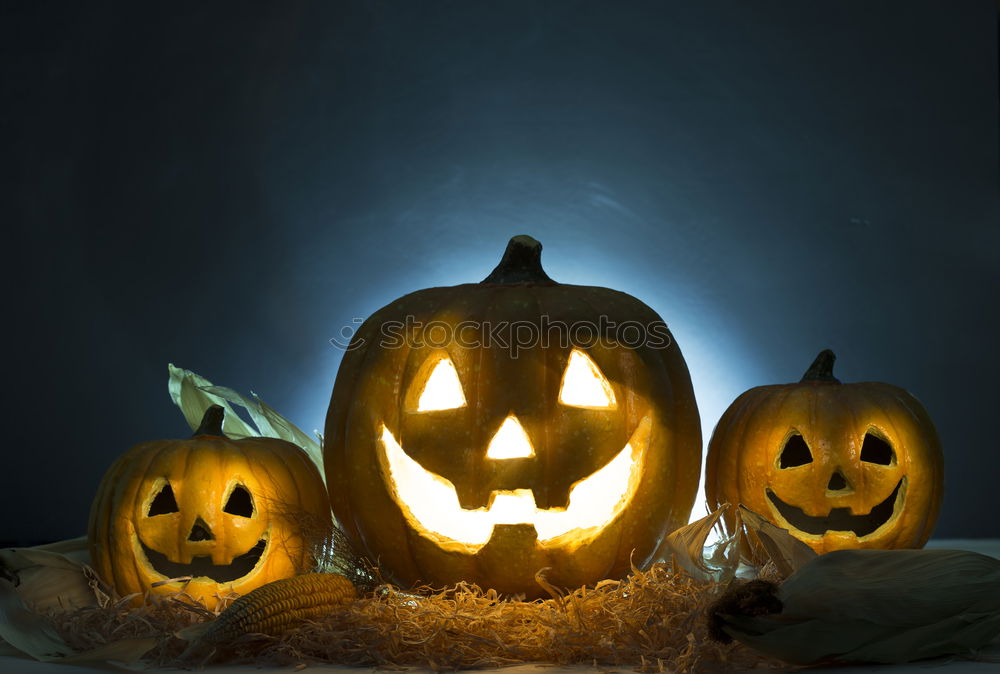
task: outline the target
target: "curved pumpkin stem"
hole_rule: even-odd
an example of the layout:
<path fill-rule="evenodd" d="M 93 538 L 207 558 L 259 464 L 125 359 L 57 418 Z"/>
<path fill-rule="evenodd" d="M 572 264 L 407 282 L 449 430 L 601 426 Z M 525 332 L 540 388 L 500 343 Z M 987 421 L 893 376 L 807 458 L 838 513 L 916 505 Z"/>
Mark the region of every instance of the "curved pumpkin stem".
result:
<path fill-rule="evenodd" d="M 823 349 L 817 356 L 809 368 L 800 380 L 802 382 L 823 382 L 840 383 L 840 380 L 833 376 L 833 367 L 836 357 L 833 351 L 829 349 Z"/>
<path fill-rule="evenodd" d="M 542 244 L 535 239 L 527 235 L 519 235 L 511 238 L 500 262 L 488 277 L 480 283 L 487 284 L 544 283 L 550 284 L 555 283 L 543 270 L 540 259 Z"/>
<path fill-rule="evenodd" d="M 205 412 L 198 428 L 194 433 L 192 437 L 203 435 L 210 435 L 226 437 L 223 431 L 223 424 L 225 413 L 224 407 L 218 405 L 211 405 Z"/>

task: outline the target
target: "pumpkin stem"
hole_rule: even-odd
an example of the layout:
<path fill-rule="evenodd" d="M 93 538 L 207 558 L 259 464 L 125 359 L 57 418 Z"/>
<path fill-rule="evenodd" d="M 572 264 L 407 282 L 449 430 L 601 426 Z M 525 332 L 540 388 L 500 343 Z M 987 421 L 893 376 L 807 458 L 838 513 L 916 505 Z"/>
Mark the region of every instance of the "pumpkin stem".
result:
<path fill-rule="evenodd" d="M 833 351 L 829 349 L 825 349 L 819 353 L 813 362 L 803 376 L 800 382 L 825 382 L 840 383 L 840 380 L 833 376 L 833 367 L 836 357 Z"/>
<path fill-rule="evenodd" d="M 198 428 L 194 433 L 192 437 L 203 435 L 212 435 L 226 437 L 223 431 L 223 424 L 225 413 L 224 407 L 218 405 L 211 405 L 205 412 Z"/>
<path fill-rule="evenodd" d="M 544 283 L 548 284 L 555 283 L 543 270 L 540 259 L 542 244 L 530 236 L 524 235 L 519 235 L 511 238 L 500 262 L 488 277 L 480 283 L 487 284 Z"/>

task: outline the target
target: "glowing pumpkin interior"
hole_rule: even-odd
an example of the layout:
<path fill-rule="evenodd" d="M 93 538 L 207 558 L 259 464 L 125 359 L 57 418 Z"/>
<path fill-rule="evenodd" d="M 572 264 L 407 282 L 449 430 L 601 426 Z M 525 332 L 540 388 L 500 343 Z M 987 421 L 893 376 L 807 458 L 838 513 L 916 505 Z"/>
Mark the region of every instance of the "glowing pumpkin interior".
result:
<path fill-rule="evenodd" d="M 540 544 L 556 541 L 563 545 L 566 538 L 583 539 L 607 525 L 627 506 L 638 485 L 643 453 L 648 443 L 651 425 L 648 416 L 641 421 L 628 442 L 609 462 L 571 487 L 566 508 L 538 508 L 531 489 L 493 490 L 486 508 L 466 509 L 460 505 L 455 485 L 446 478 L 427 470 L 409 456 L 386 425 L 382 424 L 379 432 L 390 486 L 396 502 L 417 529 L 464 545 L 474 551 L 489 542 L 496 525 L 522 525 L 534 528 Z M 431 356 L 424 368 L 427 375 L 416 379 L 408 398 L 416 401 L 411 414 L 460 408 L 467 404 L 457 369 L 446 353 Z M 584 408 L 615 408 L 615 397 L 611 386 L 595 362 L 580 349 L 572 349 L 559 390 L 559 403 Z M 515 415 L 509 414 L 490 439 L 486 453 L 487 460 L 500 461 L 533 457 L 535 453 L 530 439 Z"/>
<path fill-rule="evenodd" d="M 636 298 L 607 288 L 558 284 L 540 267 L 541 244 L 528 236 L 513 237 L 498 267 L 481 283 L 418 290 L 394 301 L 364 321 L 340 365 L 327 417 L 324 452 L 327 481 L 334 513 L 349 537 L 396 583 L 444 586 L 465 580 L 505 593 L 542 594 L 535 574 L 544 567 L 548 582 L 568 588 L 622 575 L 651 561 L 664 534 L 687 522 L 700 469 L 700 424 L 686 363 L 658 315 Z M 508 348 L 493 329 L 502 326 L 533 326 L 538 334 L 551 335 L 543 325 L 590 326 L 590 336 L 533 340 L 517 349 Z M 625 343 L 610 325 L 659 326 L 663 342 Z M 402 341 L 386 340 L 386 326 L 407 325 Z M 452 337 L 439 340 L 442 325 Z"/>

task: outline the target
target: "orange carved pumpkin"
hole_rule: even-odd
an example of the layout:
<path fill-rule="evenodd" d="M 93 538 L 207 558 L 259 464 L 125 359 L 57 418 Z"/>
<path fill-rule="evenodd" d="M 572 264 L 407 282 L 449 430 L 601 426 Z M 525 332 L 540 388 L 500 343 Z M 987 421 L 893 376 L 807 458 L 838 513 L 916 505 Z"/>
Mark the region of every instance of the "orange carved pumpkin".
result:
<path fill-rule="evenodd" d="M 936 522 L 943 494 L 943 458 L 937 432 L 921 403 L 903 389 L 880 382 L 842 383 L 833 376 L 834 353 L 823 350 L 799 383 L 757 387 L 742 394 L 724 413 L 710 439 L 706 470 L 706 497 L 712 509 L 724 503 L 742 504 L 789 531 L 819 553 L 846 548 L 918 548 L 926 542 Z"/>
<path fill-rule="evenodd" d="M 632 564 L 647 564 L 665 533 L 687 523 L 700 472 L 700 434 L 697 410 L 685 361 L 657 315 L 639 300 L 611 289 L 557 284 L 541 270 L 539 242 L 524 236 L 512 239 L 501 263 L 483 283 L 420 290 L 387 305 L 362 324 L 340 366 L 327 418 L 324 454 L 333 511 L 349 536 L 396 582 L 444 585 L 466 580 L 507 593 L 541 594 L 534 575 L 544 567 L 550 583 L 571 587 L 626 574 Z M 629 323 L 662 328 L 658 345 L 625 343 L 623 336 L 598 327 Z M 597 339 L 560 342 L 554 334 L 541 338 L 545 323 L 595 327 Z M 514 348 L 490 329 L 503 324 L 536 330 L 537 341 Z"/>
<path fill-rule="evenodd" d="M 300 448 L 284 440 L 260 437 L 231 440 L 222 435 L 223 408 L 214 406 L 207 411 L 201 425 L 191 439 L 154 441 L 137 445 L 117 459 L 102 480 L 90 513 L 89 536 L 92 560 L 100 576 L 113 585 L 119 594 L 154 592 L 164 594 L 181 590 L 213 609 L 218 596 L 233 592 L 243 594 L 268 582 L 307 571 L 313 562 L 307 538 L 330 529 L 331 519 L 325 487 L 316 466 Z"/>

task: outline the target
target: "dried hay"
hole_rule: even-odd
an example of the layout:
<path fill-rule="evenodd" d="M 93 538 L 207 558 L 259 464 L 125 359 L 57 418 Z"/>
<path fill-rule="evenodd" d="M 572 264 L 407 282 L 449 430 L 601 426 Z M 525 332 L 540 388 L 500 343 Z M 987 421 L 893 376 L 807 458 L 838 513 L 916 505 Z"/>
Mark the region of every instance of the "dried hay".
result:
<path fill-rule="evenodd" d="M 196 606 L 183 596 L 148 597 L 141 607 L 132 608 L 126 600 L 99 593 L 98 606 L 48 614 L 61 636 L 73 647 L 82 652 L 120 640 L 156 637 L 156 645 L 143 660 L 151 666 L 190 666 L 214 662 L 292 665 L 323 663 L 382 668 L 425 667 L 437 671 L 531 663 L 630 667 L 643 672 L 707 672 L 743 670 L 780 664 L 738 644 L 723 645 L 709 640 L 704 617 L 720 586 L 700 582 L 683 573 L 672 573 L 667 565 L 657 564 L 622 581 L 603 581 L 596 586 L 562 594 L 549 587 L 552 598 L 527 602 L 504 598 L 466 583 L 443 591 L 424 590 L 417 595 L 384 584 L 367 597 L 334 612 L 322 621 L 304 623 L 278 637 L 249 634 L 224 647 L 198 654 L 196 661 L 178 659 L 188 644 L 174 634 L 180 629 L 212 620 L 216 614 Z"/>
<path fill-rule="evenodd" d="M 738 643 L 722 644 L 709 639 L 706 612 L 729 583 L 709 580 L 718 576 L 730 581 L 732 573 L 714 575 L 713 569 L 688 559 L 694 555 L 700 560 L 706 534 L 718 518 L 717 514 L 683 528 L 668 538 L 676 572 L 667 564 L 655 564 L 647 570 L 633 569 L 627 580 L 608 580 L 569 592 L 550 586 L 540 574 L 537 578 L 551 598 L 526 602 L 464 583 L 445 589 L 420 588 L 411 592 L 388 585 L 336 526 L 331 530 L 300 518 L 297 523 L 313 545 L 317 570 L 344 574 L 354 582 L 362 598 L 332 611 L 324 620 L 301 623 L 277 637 L 251 633 L 219 647 L 197 643 L 198 625 L 207 624 L 217 616 L 183 593 L 146 596 L 141 606 L 133 607 L 129 597 L 117 597 L 94 578 L 90 579 L 97 606 L 45 612 L 62 638 L 75 652 L 115 652 L 115 646 L 155 639 L 155 644 L 141 660 L 151 667 L 193 667 L 213 662 L 283 665 L 330 664 L 386 668 L 424 667 L 437 671 L 536 663 L 630 668 L 645 672 L 723 672 L 782 666 L 778 660 L 764 656 Z M 222 612 L 237 596 L 220 597 L 216 611 Z"/>

